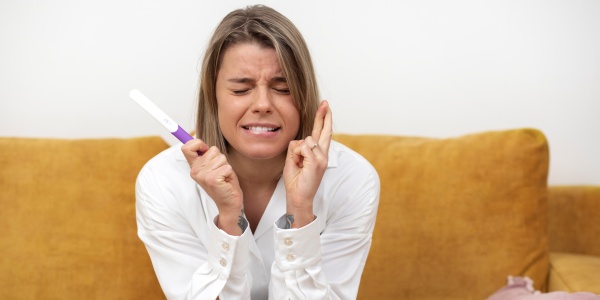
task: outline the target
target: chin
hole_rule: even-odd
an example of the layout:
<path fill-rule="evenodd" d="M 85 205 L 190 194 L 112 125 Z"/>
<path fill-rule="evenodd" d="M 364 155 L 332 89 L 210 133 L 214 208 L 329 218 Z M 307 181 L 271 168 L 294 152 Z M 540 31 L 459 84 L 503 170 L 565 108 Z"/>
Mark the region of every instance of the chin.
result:
<path fill-rule="evenodd" d="M 251 152 L 244 155 L 245 156 L 251 159 L 260 160 L 269 160 L 274 159 L 280 157 L 285 158 L 286 151 L 281 152 L 277 153 L 270 151 L 258 151 L 254 152 Z"/>
<path fill-rule="evenodd" d="M 241 158 L 245 157 L 251 159 L 259 159 L 263 160 L 275 158 L 281 155 L 285 156 L 287 152 L 287 144 L 285 148 L 281 149 L 282 147 L 271 144 L 257 145 L 250 145 L 246 144 L 241 147 L 236 147 L 229 143 L 229 155 L 237 156 Z"/>

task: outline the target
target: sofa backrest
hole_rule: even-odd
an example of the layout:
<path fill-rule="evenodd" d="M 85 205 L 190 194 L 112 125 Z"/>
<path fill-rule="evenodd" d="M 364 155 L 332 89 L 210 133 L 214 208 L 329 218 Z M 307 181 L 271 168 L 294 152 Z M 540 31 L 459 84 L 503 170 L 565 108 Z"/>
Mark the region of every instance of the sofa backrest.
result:
<path fill-rule="evenodd" d="M 372 246 L 359 291 L 359 299 L 484 299 L 504 284 L 508 275 L 526 275 L 534 279 L 537 289 L 542 289 L 548 272 L 548 241 L 546 229 L 546 180 L 548 168 L 548 145 L 542 133 L 536 130 L 522 129 L 477 134 L 451 139 L 430 139 L 417 137 L 336 135 L 335 139 L 363 154 L 377 169 L 381 178 L 381 198 Z M 57 140 L 51 139 L 0 138 L 0 299 L 164 299 L 146 251 L 136 234 L 134 184 L 138 172 L 146 161 L 168 146 L 158 137 L 126 139 Z"/>
<path fill-rule="evenodd" d="M 549 186 L 548 191 L 549 229 L 549 247 L 551 252 L 565 252 L 575 254 L 590 255 L 600 257 L 600 222 L 598 217 L 600 210 L 600 186 L 596 185 L 564 185 L 562 186 Z"/>
<path fill-rule="evenodd" d="M 145 162 L 168 146 L 159 136 L 127 139 L 100 139 L 80 140 L 0 138 L 0 299 L 164 299 L 151 265 L 148 255 L 136 232 L 134 184 L 137 174 Z"/>
<path fill-rule="evenodd" d="M 336 135 L 334 138 L 365 156 L 378 171 L 381 181 L 381 197 L 372 245 L 359 290 L 359 299 L 436 299 L 453 300 L 484 299 L 506 283 L 507 276 L 529 276 L 534 280 L 537 289 L 544 289 L 548 272 L 548 249 L 546 192 L 549 157 L 547 141 L 540 131 L 529 129 L 488 132 L 447 139 L 433 139 L 416 137 Z"/>

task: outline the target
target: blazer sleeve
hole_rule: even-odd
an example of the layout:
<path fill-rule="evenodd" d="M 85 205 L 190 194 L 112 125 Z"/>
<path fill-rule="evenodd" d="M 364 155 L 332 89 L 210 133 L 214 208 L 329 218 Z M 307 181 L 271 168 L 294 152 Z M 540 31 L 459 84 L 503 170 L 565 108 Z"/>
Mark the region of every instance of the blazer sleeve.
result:
<path fill-rule="evenodd" d="M 231 299 L 249 299 L 252 282 L 251 274 L 247 269 L 249 254 L 248 244 L 249 232 L 246 228 L 240 237 L 230 236 L 216 226 L 214 220 L 203 220 L 201 234 L 194 231 L 179 211 L 173 209 L 174 203 L 179 203 L 177 197 L 185 187 L 178 186 L 177 180 L 170 179 L 168 170 L 154 170 L 153 166 L 147 164 L 139 174 L 136 183 L 136 215 L 139 237 L 145 245 L 162 289 L 168 299 L 214 299 L 218 297 L 222 300 Z"/>

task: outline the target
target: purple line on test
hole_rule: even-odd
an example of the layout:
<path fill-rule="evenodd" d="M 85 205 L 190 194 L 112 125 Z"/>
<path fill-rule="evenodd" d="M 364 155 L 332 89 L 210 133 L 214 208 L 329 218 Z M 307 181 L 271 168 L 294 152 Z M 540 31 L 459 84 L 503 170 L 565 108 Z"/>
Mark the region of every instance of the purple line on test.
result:
<path fill-rule="evenodd" d="M 178 125 L 178 127 L 177 131 L 173 132 L 171 132 L 173 136 L 174 136 L 180 141 L 184 144 L 190 140 L 194 139 L 193 138 L 190 134 Z"/>

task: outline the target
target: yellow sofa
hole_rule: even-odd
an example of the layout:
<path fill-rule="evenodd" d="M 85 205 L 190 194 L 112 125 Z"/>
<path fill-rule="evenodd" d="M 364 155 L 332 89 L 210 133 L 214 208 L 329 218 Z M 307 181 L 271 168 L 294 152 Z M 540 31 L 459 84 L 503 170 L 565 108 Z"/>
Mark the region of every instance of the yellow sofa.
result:
<path fill-rule="evenodd" d="M 541 132 L 529 128 L 479 133 L 448 139 L 401 136 L 351 135 L 337 134 L 335 138 L 364 155 L 379 171 L 382 187 L 380 206 L 371 249 L 359 291 L 359 299 L 484 299 L 505 284 L 508 275 L 530 276 L 540 290 L 588 291 L 600 294 L 600 186 L 572 186 L 546 187 L 549 155 L 547 140 Z M 134 184 L 137 173 L 148 159 L 169 146 L 160 137 L 144 137 L 127 139 L 41 139 L 0 137 L 0 299 L 164 299 L 145 249 L 136 234 Z"/>

